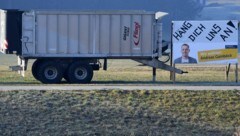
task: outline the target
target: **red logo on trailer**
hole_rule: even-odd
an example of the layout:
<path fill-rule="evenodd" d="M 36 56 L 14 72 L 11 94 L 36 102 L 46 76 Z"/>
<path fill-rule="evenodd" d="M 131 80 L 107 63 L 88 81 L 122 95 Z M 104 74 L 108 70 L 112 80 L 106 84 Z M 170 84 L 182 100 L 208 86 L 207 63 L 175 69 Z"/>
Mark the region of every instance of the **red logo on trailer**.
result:
<path fill-rule="evenodd" d="M 133 38 L 135 46 L 138 46 L 140 41 L 140 29 L 141 27 L 139 23 L 138 22 L 134 22 L 135 28 L 133 34 Z"/>

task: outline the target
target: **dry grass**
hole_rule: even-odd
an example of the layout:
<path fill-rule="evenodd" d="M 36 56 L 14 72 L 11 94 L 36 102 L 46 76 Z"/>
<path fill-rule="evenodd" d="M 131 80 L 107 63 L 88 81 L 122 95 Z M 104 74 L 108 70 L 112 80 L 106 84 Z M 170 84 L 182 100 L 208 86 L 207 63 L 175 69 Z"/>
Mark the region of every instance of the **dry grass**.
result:
<path fill-rule="evenodd" d="M 129 60 L 109 60 L 108 71 L 101 70 L 94 72 L 93 83 L 104 84 L 115 83 L 115 84 L 119 83 L 146 84 L 152 83 L 152 68 L 145 66 L 139 66 L 139 63 Z M 192 67 L 182 65 L 176 66 L 182 70 L 190 72 L 187 74 L 177 75 L 177 81 L 182 83 L 191 82 L 195 83 L 198 82 L 225 82 L 225 65 L 219 65 L 217 66 L 213 65 L 209 66 L 205 65 L 202 66 Z M 3 56 L 0 56 L 2 58 L 2 62 L 0 66 L 0 84 L 14 84 L 16 85 L 21 84 L 32 85 L 36 84 L 40 84 L 40 82 L 36 81 L 33 77 L 31 73 L 31 67 L 32 61 L 29 62 L 28 70 L 25 78 L 21 77 L 17 72 L 11 72 L 8 68 L 8 66 L 17 64 L 15 56 L 10 56 L 10 58 L 6 58 L 7 55 Z M 157 82 L 155 83 L 159 83 L 166 82 L 164 83 L 170 82 L 170 73 L 166 71 L 161 70 L 157 70 Z M 232 66 L 230 74 L 230 80 L 232 83 L 235 79 L 234 74 L 234 67 Z M 62 84 L 65 84 L 64 80 Z"/>
<path fill-rule="evenodd" d="M 143 136 L 150 135 L 154 136 L 163 135 L 202 135 L 206 136 L 219 135 L 232 135 L 240 124 L 240 108 L 239 91 L 161 91 L 154 90 L 150 91 L 138 90 L 134 91 L 114 90 L 90 91 L 43 91 L 20 91 L 0 92 L 0 111 L 1 115 L 0 122 L 0 133 L 3 135 L 88 135 L 132 135 Z"/>

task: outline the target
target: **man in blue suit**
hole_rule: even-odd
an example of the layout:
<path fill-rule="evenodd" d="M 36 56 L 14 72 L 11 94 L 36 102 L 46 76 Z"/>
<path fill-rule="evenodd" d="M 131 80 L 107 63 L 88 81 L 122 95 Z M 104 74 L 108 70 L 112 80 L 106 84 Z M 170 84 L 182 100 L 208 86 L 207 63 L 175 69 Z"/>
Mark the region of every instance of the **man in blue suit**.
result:
<path fill-rule="evenodd" d="M 176 64 L 179 63 L 197 63 L 197 60 L 196 59 L 189 56 L 190 49 L 188 44 L 183 44 L 181 48 L 182 56 L 174 60 L 175 65 Z"/>

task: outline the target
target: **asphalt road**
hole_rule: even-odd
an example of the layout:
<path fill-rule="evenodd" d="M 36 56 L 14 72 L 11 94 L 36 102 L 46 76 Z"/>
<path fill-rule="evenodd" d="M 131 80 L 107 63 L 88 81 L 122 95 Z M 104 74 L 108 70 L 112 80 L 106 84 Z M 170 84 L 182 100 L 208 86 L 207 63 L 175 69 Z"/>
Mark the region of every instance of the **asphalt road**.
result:
<path fill-rule="evenodd" d="M 231 83 L 231 84 L 227 86 L 225 85 L 222 86 L 216 85 L 176 85 L 172 84 L 172 85 L 129 85 L 44 85 L 24 86 L 0 86 L 0 91 L 4 91 L 21 90 L 65 90 L 65 91 L 72 90 L 108 90 L 112 89 L 119 90 L 191 90 L 196 91 L 207 90 L 211 90 L 215 91 L 220 90 L 239 90 L 240 92 L 240 84 L 238 83 Z"/>

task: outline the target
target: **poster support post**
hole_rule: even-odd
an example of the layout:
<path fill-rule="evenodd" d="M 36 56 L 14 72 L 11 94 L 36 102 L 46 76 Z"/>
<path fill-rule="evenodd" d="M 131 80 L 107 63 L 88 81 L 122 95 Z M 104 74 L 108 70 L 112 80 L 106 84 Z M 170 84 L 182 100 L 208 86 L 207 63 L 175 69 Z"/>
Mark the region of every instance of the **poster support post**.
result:
<path fill-rule="evenodd" d="M 156 82 L 156 68 L 153 68 L 153 74 L 152 81 L 155 82 Z"/>
<path fill-rule="evenodd" d="M 225 78 L 228 83 L 229 79 L 229 73 L 231 65 L 230 63 L 226 66 L 225 70 L 225 74 L 226 72 L 225 77 Z"/>
<path fill-rule="evenodd" d="M 238 82 L 238 63 L 236 63 L 235 76 L 235 80 L 237 84 Z"/>
<path fill-rule="evenodd" d="M 172 74 L 172 78 L 173 84 L 175 84 L 176 78 L 176 74 L 173 70 Z M 173 67 L 175 68 L 175 63 L 173 63 Z"/>

